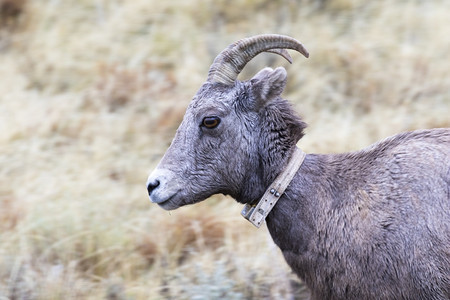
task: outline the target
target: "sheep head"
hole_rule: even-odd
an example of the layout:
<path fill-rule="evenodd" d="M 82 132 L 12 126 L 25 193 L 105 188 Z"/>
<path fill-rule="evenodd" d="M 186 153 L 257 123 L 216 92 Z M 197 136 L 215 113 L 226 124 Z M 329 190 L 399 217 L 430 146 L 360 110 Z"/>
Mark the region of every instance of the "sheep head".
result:
<path fill-rule="evenodd" d="M 210 68 L 207 80 L 201 87 L 192 100 L 170 146 L 158 166 L 150 175 L 147 182 L 148 193 L 151 201 L 168 210 L 175 209 L 181 206 L 198 202 L 218 193 L 230 195 L 241 203 L 251 203 L 258 200 L 268 185 L 280 171 L 296 143 L 303 135 L 303 130 L 306 126 L 292 110 L 288 102 L 280 97 L 288 80 L 286 70 L 281 67 L 275 69 L 265 68 L 248 81 L 240 82 L 237 77 L 247 63 L 260 52 L 272 52 L 282 56 L 291 62 L 291 58 L 285 49 L 293 49 L 308 57 L 308 53 L 301 43 L 290 37 L 277 35 L 261 35 L 240 40 L 230 45 L 217 56 Z"/>

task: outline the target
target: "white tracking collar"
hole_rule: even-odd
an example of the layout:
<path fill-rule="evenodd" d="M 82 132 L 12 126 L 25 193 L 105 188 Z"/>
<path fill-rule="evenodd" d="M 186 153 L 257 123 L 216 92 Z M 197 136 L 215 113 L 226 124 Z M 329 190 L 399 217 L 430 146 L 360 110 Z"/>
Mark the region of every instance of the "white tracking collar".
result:
<path fill-rule="evenodd" d="M 305 159 L 306 155 L 303 151 L 296 147 L 288 164 L 283 172 L 278 175 L 274 181 L 268 188 L 256 206 L 246 204 L 242 210 L 241 215 L 255 226 L 259 228 L 275 205 L 290 183 Z"/>

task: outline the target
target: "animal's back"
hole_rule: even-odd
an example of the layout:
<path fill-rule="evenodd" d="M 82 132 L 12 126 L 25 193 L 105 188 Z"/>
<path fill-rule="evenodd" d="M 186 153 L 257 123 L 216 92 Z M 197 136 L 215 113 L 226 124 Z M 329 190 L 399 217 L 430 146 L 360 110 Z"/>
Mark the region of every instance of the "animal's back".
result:
<path fill-rule="evenodd" d="M 316 264 L 326 264 L 324 273 L 317 276 L 318 290 L 323 289 L 315 295 L 317 299 L 391 299 L 396 296 L 400 299 L 450 299 L 450 129 L 433 129 L 405 133 L 389 138 L 360 151 L 336 156 L 332 163 L 335 174 L 334 182 L 338 182 L 342 190 L 336 187 L 337 201 L 330 203 L 323 221 L 326 226 L 325 232 L 328 237 L 319 239 L 319 250 L 327 259 L 319 258 Z"/>
<path fill-rule="evenodd" d="M 405 272 L 399 275 L 405 277 L 404 289 L 410 293 L 405 293 L 405 298 L 420 299 L 450 299 L 450 129 L 434 129 L 417 131 L 401 134 L 387 141 L 386 146 L 392 145 L 386 149 L 385 158 L 385 164 L 381 164 L 385 169 L 386 183 L 381 178 L 379 186 L 384 191 L 382 204 L 387 207 L 379 207 L 380 211 L 389 213 L 393 223 L 389 223 L 389 218 L 382 220 L 379 234 L 387 235 L 386 242 L 391 244 L 390 250 L 398 260 L 391 266 Z M 388 208 L 393 208 L 393 214 Z"/>
<path fill-rule="evenodd" d="M 382 141 L 361 152 L 372 152 L 364 158 L 370 163 L 362 168 L 368 171 L 368 185 L 372 179 L 374 186 L 383 198 L 389 201 L 397 202 L 402 205 L 409 206 L 418 214 L 429 214 L 430 220 L 440 220 L 432 216 L 445 213 L 448 221 L 450 214 L 450 129 L 439 129 L 421 130 L 403 133 Z"/>

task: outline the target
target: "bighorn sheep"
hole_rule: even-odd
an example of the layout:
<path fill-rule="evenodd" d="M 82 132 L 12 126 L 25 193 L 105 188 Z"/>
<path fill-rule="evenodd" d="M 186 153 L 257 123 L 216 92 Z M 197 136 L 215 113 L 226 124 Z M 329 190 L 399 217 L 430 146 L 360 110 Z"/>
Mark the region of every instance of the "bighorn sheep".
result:
<path fill-rule="evenodd" d="M 289 37 L 277 35 L 261 35 L 236 41 L 218 55 L 210 68 L 207 80 L 193 98 L 172 143 L 157 167 L 148 178 L 147 185 L 150 200 L 167 210 L 198 202 L 218 193 L 230 195 L 240 203 L 246 204 L 243 215 L 258 227 L 265 219 L 272 238 L 280 248 L 287 262 L 297 275 L 307 283 L 313 299 L 450 299 L 450 129 L 419 130 L 400 134 L 386 139 L 360 151 L 350 153 L 325 155 L 303 153 L 295 145 L 304 134 L 305 124 L 281 96 L 287 80 L 286 70 L 280 67 L 276 69 L 265 68 L 248 81 L 242 82 L 236 79 L 246 63 L 261 52 L 274 52 L 290 60 L 286 49 L 293 49 L 308 57 L 308 53 L 298 41 Z"/>

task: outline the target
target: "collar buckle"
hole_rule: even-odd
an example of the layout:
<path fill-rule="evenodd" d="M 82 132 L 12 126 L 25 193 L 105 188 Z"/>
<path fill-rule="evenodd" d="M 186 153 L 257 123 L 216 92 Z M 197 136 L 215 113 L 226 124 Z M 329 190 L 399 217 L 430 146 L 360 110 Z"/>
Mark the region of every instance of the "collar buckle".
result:
<path fill-rule="evenodd" d="M 250 217 L 253 213 L 256 206 L 253 206 L 249 204 L 245 204 L 241 212 L 241 215 L 246 219 L 250 221 Z"/>

